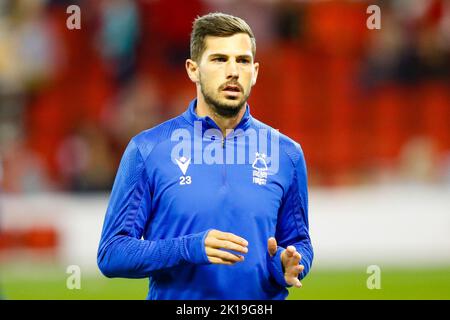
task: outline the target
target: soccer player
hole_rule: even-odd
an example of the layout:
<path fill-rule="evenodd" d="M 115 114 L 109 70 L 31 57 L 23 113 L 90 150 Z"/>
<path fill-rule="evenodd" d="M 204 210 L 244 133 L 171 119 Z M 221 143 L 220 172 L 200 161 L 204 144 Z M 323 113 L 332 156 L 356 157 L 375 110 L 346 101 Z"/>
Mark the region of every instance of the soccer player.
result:
<path fill-rule="evenodd" d="M 148 299 L 286 299 L 290 286 L 301 287 L 300 281 L 310 270 L 313 258 L 313 250 L 309 236 L 307 178 L 304 156 L 299 144 L 252 117 L 247 102 L 252 87 L 256 82 L 259 66 L 255 61 L 255 38 L 248 24 L 240 18 L 222 13 L 211 13 L 195 19 L 191 36 L 191 55 L 185 65 L 189 77 L 196 86 L 197 95 L 184 113 L 132 138 L 123 155 L 112 190 L 98 250 L 98 266 L 106 277 L 150 278 Z"/>

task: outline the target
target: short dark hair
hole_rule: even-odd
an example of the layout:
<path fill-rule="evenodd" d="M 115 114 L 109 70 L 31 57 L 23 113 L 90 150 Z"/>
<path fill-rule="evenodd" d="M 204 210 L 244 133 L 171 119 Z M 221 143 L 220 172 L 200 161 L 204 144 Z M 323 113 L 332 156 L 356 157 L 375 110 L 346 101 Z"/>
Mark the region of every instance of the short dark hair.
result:
<path fill-rule="evenodd" d="M 190 51 L 191 59 L 198 62 L 205 49 L 205 37 L 208 36 L 228 37 L 238 33 L 243 33 L 248 34 L 251 40 L 253 57 L 255 57 L 256 51 L 256 43 L 254 35 L 249 25 L 242 19 L 238 17 L 218 12 L 210 13 L 196 18 L 193 23 L 193 28 L 190 41 Z"/>

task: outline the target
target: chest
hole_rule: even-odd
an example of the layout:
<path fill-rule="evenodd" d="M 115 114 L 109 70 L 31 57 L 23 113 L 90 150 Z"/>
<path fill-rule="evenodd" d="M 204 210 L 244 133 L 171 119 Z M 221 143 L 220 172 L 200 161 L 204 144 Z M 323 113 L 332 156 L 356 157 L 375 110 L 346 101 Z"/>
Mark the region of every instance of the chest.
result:
<path fill-rule="evenodd" d="M 284 179 L 280 172 L 273 172 L 264 154 L 245 149 L 245 153 L 240 150 L 238 145 L 218 143 L 204 147 L 202 157 L 198 159 L 198 150 L 194 149 L 194 153 L 166 156 L 154 168 L 154 174 L 153 178 L 155 187 L 153 191 L 153 209 L 155 214 L 166 223 L 170 221 L 180 223 L 195 223 L 202 225 L 216 223 L 222 219 L 239 223 L 275 224 L 285 191 Z"/>

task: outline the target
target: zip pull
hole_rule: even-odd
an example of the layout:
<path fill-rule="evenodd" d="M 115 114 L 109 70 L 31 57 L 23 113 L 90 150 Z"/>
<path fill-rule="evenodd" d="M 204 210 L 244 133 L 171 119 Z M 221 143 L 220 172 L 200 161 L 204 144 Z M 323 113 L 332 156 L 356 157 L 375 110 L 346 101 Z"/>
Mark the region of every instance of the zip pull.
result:
<path fill-rule="evenodd" d="M 225 139 L 226 138 L 222 137 L 222 148 L 225 148 Z"/>

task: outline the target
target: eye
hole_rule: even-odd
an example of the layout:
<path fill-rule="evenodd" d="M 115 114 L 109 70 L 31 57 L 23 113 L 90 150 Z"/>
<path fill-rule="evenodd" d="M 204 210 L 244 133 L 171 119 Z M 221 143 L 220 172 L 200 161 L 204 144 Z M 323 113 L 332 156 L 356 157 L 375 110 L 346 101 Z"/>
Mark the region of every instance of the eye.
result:
<path fill-rule="evenodd" d="M 226 59 L 223 57 L 217 57 L 212 59 L 214 60 L 212 61 L 219 62 L 226 62 Z"/>
<path fill-rule="evenodd" d="M 250 60 L 246 58 L 240 58 L 242 59 L 238 59 L 238 63 L 249 64 L 250 62 Z"/>

